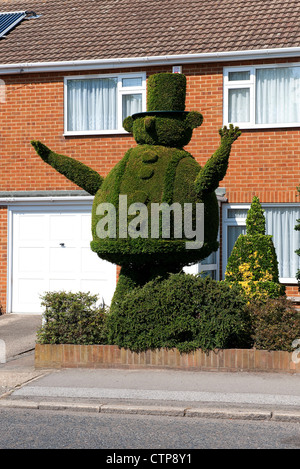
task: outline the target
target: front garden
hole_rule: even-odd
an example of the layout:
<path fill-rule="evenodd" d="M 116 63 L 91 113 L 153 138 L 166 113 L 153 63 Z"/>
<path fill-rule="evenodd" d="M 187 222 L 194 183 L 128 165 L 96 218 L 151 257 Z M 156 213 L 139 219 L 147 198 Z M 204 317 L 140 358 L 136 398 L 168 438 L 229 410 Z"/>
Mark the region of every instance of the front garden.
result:
<path fill-rule="evenodd" d="M 300 313 L 286 297 L 283 286 L 279 284 L 276 253 L 270 236 L 265 235 L 264 215 L 258 199 L 254 197 L 247 219 L 247 234 L 239 237 L 229 259 L 224 281 L 215 281 L 208 277 L 198 276 L 183 273 L 171 274 L 166 278 L 158 277 L 143 286 L 124 291 L 122 299 L 118 298 L 110 308 L 99 304 L 97 296 L 84 293 L 53 292 L 45 294 L 42 303 L 45 309 L 43 326 L 38 333 L 38 344 L 113 345 L 138 353 L 149 350 L 168 349 L 175 349 L 182 353 L 188 353 L 200 349 L 205 352 L 220 349 L 251 349 L 293 352 L 293 340 L 300 338 Z"/>
<path fill-rule="evenodd" d="M 195 276 L 184 273 L 182 267 L 199 262 L 218 249 L 219 209 L 215 191 L 226 174 L 232 144 L 242 133 L 231 125 L 220 130 L 221 144 L 203 168 L 182 148 L 189 143 L 194 129 L 202 124 L 203 117 L 199 112 L 185 112 L 186 81 L 184 75 L 158 74 L 148 78 L 148 110 L 128 117 L 124 121 L 124 128 L 134 136 L 138 146 L 130 149 L 105 179 L 75 160 L 55 153 L 39 142 L 33 142 L 34 147 L 44 161 L 95 196 L 92 217 L 92 249 L 101 258 L 121 266 L 116 292 L 109 308 L 97 302 L 97 297 L 79 292 L 75 294 L 64 292 L 46 293 L 42 300 L 45 309 L 43 326 L 38 333 L 38 344 L 43 345 L 107 346 L 138 353 L 161 350 L 175 350 L 180 354 L 192 354 L 197 351 L 208 353 L 215 350 L 243 349 L 292 352 L 294 341 L 300 338 L 300 314 L 285 295 L 285 288 L 279 283 L 278 264 L 272 237 L 265 234 L 265 218 L 258 198 L 254 196 L 246 221 L 246 234 L 238 237 L 228 261 L 224 280 L 216 281 L 201 274 Z M 141 217 L 142 212 L 158 202 L 169 208 L 176 205 L 182 218 L 170 218 L 170 230 L 174 235 L 165 237 L 161 219 L 157 227 L 157 236 L 148 237 L 151 221 L 144 222 Z M 111 222 L 124 216 L 119 195 L 125 195 L 140 213 L 136 218 L 128 217 L 125 232 Z M 197 225 L 200 218 L 203 228 L 203 238 L 197 249 L 186 249 L 192 234 L 198 234 Z M 181 222 L 187 220 L 187 206 L 192 207 L 189 231 Z M 203 220 L 194 210 L 203 207 Z M 109 218 L 107 211 L 112 205 L 114 216 Z M 96 185 L 88 184 L 92 175 Z M 182 234 L 174 236 L 178 228 Z"/>

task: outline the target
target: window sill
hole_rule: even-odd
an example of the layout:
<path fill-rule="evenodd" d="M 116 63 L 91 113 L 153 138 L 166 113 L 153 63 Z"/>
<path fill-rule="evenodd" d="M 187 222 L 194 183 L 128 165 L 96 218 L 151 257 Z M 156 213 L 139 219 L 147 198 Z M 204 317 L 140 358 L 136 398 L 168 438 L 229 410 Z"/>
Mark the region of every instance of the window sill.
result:
<path fill-rule="evenodd" d="M 277 124 L 259 124 L 253 125 L 245 123 L 235 123 L 232 125 L 239 127 L 239 129 L 244 130 L 264 130 L 281 129 L 285 129 L 285 128 L 289 129 L 296 128 L 300 128 L 300 123 L 287 124 L 283 123 Z M 225 123 L 222 125 L 229 127 L 230 123 Z"/>
<path fill-rule="evenodd" d="M 81 137 L 98 136 L 102 136 L 123 135 L 131 135 L 130 133 L 124 130 L 106 130 L 104 131 L 84 131 L 68 132 L 64 132 L 63 135 L 65 137 Z"/>
<path fill-rule="evenodd" d="M 280 276 L 279 281 L 281 284 L 290 285 L 298 285 L 298 281 L 294 278 L 281 278 Z"/>

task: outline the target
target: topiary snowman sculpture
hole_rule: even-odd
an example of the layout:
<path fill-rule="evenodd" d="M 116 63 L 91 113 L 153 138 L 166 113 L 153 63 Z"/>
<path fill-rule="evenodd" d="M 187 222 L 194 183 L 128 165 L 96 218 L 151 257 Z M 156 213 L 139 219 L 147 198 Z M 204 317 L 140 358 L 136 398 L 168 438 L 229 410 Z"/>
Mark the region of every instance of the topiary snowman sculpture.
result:
<path fill-rule="evenodd" d="M 104 179 L 98 173 L 77 160 L 55 153 L 38 141 L 31 142 L 39 156 L 47 163 L 90 194 L 95 195 L 92 212 L 92 236 L 91 249 L 101 258 L 121 266 L 119 279 L 113 301 L 117 301 L 126 289 L 143 285 L 157 276 L 165 277 L 169 273 L 177 273 L 185 266 L 201 261 L 218 248 L 217 238 L 219 223 L 218 204 L 215 191 L 226 173 L 232 144 L 242 132 L 230 125 L 219 130 L 221 138 L 220 146 L 202 168 L 190 153 L 182 148 L 191 141 L 193 129 L 200 126 L 203 120 L 202 115 L 197 111 L 185 112 L 186 78 L 183 74 L 161 73 L 148 77 L 147 104 L 147 111 L 127 117 L 123 123 L 125 130 L 132 133 L 138 145 L 129 149 L 119 162 Z M 202 241 L 191 248 L 187 248 L 199 219 L 200 212 L 203 237 Z M 165 232 L 162 225 L 163 211 L 169 207 L 169 228 Z M 153 220 L 153 207 L 160 210 L 160 217 L 154 225 Z M 185 223 L 188 218 L 193 226 L 188 231 Z M 146 214 L 145 209 L 149 215 L 147 219 L 140 214 Z M 205 209 L 197 212 L 197 206 Z M 181 209 L 176 215 L 175 207 Z M 189 208 L 190 218 L 186 215 Z"/>

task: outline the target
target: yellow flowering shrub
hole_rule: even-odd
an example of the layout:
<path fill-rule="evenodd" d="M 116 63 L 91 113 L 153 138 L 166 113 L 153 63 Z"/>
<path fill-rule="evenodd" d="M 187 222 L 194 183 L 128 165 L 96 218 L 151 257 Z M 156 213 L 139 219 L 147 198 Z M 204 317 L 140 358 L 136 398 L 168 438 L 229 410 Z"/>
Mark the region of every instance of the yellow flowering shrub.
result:
<path fill-rule="evenodd" d="M 247 231 L 246 235 L 240 235 L 237 240 L 229 257 L 225 274 L 225 281 L 229 282 L 233 282 L 239 285 L 248 299 L 253 299 L 264 300 L 268 298 L 276 298 L 285 294 L 285 287 L 279 283 L 278 262 L 271 235 L 264 234 L 264 220 L 261 220 L 264 214 L 256 197 L 253 206 L 252 204 L 247 217 Z M 259 227 L 256 232 L 255 227 Z"/>

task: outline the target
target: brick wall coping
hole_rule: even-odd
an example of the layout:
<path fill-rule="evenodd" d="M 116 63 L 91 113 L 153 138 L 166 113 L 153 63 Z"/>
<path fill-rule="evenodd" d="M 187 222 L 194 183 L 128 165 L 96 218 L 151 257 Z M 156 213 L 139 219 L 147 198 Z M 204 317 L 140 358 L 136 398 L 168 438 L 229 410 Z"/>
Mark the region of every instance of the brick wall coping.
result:
<path fill-rule="evenodd" d="M 275 351 L 268 351 L 252 349 L 220 349 L 206 353 L 201 350 L 197 350 L 187 354 L 181 354 L 175 349 L 160 349 L 137 353 L 128 350 L 114 345 L 80 345 L 64 344 L 60 345 L 44 344 L 36 344 L 35 351 L 35 368 L 119 368 L 138 369 L 153 368 L 175 369 L 193 371 L 254 371 L 300 373 L 300 357 L 297 356 L 297 352 Z"/>

